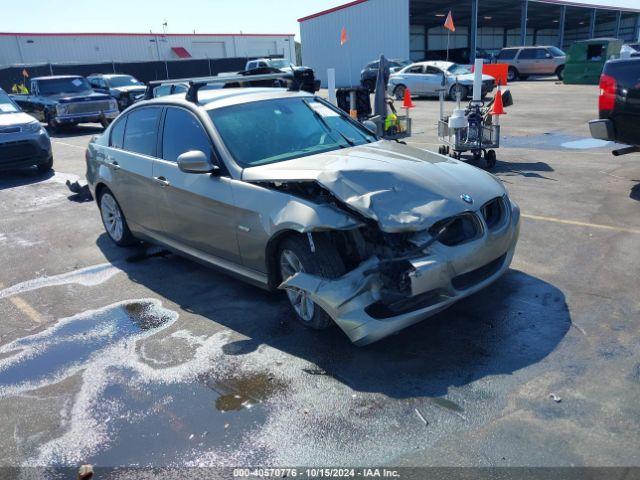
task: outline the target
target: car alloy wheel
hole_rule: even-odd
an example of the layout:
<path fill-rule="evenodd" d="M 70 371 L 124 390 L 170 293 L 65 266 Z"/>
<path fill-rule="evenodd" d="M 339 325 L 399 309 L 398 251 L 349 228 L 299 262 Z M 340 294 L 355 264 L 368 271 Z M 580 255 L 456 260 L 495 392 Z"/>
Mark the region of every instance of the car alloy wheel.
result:
<path fill-rule="evenodd" d="M 287 288 L 286 293 L 294 309 L 299 317 L 306 322 L 311 322 L 314 316 L 315 310 L 315 305 L 308 293 Z M 281 253 L 280 258 L 280 271 L 283 281 L 299 272 L 304 272 L 304 267 L 295 253 L 288 249 L 284 249 Z"/>
<path fill-rule="evenodd" d="M 108 234 L 116 243 L 122 241 L 124 234 L 124 223 L 122 213 L 114 197 L 109 193 L 104 193 L 101 198 L 100 207 L 103 223 Z"/>
<path fill-rule="evenodd" d="M 401 85 L 397 87 L 396 88 L 394 92 L 396 100 L 403 100 L 404 98 L 406 87 L 402 85 Z"/>

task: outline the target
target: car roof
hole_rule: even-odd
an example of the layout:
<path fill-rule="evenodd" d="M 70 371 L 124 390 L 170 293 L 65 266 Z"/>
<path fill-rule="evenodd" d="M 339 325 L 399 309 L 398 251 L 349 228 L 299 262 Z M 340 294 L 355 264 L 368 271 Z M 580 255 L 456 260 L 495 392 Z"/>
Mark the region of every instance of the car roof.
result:
<path fill-rule="evenodd" d="M 313 97 L 313 95 L 307 92 L 298 91 L 294 92 L 281 88 L 265 87 L 263 88 L 255 87 L 243 88 L 227 88 L 208 90 L 200 90 L 198 93 L 198 106 L 203 108 L 207 111 L 228 106 L 239 104 L 280 98 Z M 147 105 L 172 103 L 178 105 L 193 105 L 193 103 L 186 100 L 184 93 L 180 93 L 156 98 L 140 102 L 139 105 L 145 104 Z"/>
<path fill-rule="evenodd" d="M 415 62 L 411 64 L 404 68 L 410 67 L 415 65 L 430 66 L 434 66 L 441 69 L 445 70 L 455 64 L 454 62 L 442 61 L 423 61 L 419 62 Z"/>
<path fill-rule="evenodd" d="M 97 73 L 89 75 L 88 74 L 87 78 L 92 77 L 98 77 L 109 78 L 121 76 L 129 76 L 133 77 L 134 76 L 129 74 L 123 73 L 112 73 L 108 74 Z"/>
<path fill-rule="evenodd" d="M 31 79 L 33 80 L 39 80 L 60 79 L 66 79 L 85 78 L 80 75 L 56 75 L 52 76 L 45 76 L 35 77 Z"/>

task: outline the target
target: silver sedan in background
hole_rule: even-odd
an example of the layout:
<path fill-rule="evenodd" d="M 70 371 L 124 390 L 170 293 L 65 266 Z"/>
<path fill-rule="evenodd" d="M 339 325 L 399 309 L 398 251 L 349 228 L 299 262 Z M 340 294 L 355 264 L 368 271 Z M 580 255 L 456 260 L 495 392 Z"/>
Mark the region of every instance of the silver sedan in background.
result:
<path fill-rule="evenodd" d="M 33 117 L 23 112 L 20 107 L 0 88 L 0 170 L 5 170 L 36 166 L 40 172 L 45 172 L 51 170 L 53 163 L 53 158 L 50 138 L 40 122 Z"/>
<path fill-rule="evenodd" d="M 474 76 L 469 66 L 443 61 L 428 61 L 411 64 L 400 71 L 390 76 L 388 87 L 388 94 L 399 100 L 404 98 L 405 90 L 408 88 L 413 96 L 438 96 L 439 89 L 444 89 L 447 97 L 454 101 L 459 91 L 461 100 L 465 100 L 473 91 Z M 482 75 L 482 93 L 483 97 L 493 91 L 495 87 L 495 78 L 488 75 Z"/>

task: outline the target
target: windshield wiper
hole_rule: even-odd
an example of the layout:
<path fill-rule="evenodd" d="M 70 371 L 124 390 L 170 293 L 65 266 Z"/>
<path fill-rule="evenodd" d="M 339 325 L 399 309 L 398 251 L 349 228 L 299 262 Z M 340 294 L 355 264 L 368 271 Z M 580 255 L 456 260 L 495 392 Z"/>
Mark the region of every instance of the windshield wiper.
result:
<path fill-rule="evenodd" d="M 314 116 L 320 121 L 327 131 L 329 133 L 337 133 L 346 141 L 349 146 L 355 146 L 355 143 L 340 131 L 336 129 L 331 128 L 322 115 L 313 108 L 307 100 L 303 100 L 303 102 L 311 111 Z M 347 148 L 345 147 L 341 145 L 342 148 Z"/>

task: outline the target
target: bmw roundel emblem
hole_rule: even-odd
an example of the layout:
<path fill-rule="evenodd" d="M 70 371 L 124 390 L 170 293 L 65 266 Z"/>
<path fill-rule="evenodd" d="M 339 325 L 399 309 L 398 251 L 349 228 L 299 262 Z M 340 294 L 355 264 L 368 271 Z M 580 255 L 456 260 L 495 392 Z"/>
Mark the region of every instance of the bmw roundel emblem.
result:
<path fill-rule="evenodd" d="M 463 194 L 459 196 L 463 201 L 469 204 L 473 204 L 473 199 L 470 195 L 466 194 Z"/>

